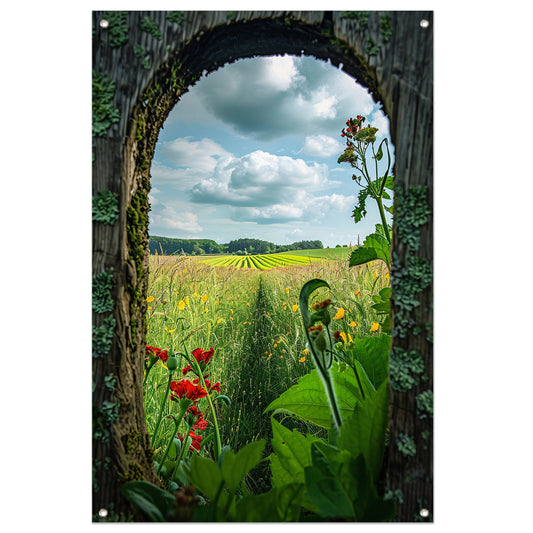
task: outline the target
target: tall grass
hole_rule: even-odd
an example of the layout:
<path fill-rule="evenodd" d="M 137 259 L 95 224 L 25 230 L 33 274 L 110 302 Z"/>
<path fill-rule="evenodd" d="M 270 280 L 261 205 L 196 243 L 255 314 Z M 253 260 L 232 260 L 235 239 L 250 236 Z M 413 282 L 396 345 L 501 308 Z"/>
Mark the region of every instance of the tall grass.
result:
<path fill-rule="evenodd" d="M 356 336 L 371 335 L 370 329 L 378 317 L 371 308 L 373 296 L 389 284 L 387 268 L 381 262 L 348 269 L 347 260 L 333 260 L 273 269 L 269 271 L 211 266 L 194 258 L 152 256 L 150 265 L 149 296 L 155 298 L 149 303 L 147 343 L 171 352 L 214 347 L 216 352 L 209 365 L 209 381 L 221 383 L 221 392 L 232 400 L 229 406 L 217 403 L 217 415 L 223 443 L 236 450 L 253 440 L 270 437 L 270 414 L 263 414 L 267 405 L 312 369 L 311 359 L 306 354 L 306 344 L 298 303 L 300 288 L 309 279 L 318 277 L 327 281 L 333 290 L 327 295 L 333 299 L 335 308 L 342 308 L 345 313 L 342 319 L 334 320 L 334 328 Z M 168 371 L 158 362 L 148 377 L 145 389 L 145 408 L 149 433 L 153 431 L 157 414 L 167 385 Z M 256 491 L 265 488 L 266 472 L 260 468 L 253 481 Z M 172 422 L 165 418 L 160 429 L 161 443 L 166 440 L 172 429 Z M 302 424 L 298 428 L 304 432 L 317 432 L 318 428 Z M 170 414 L 174 406 L 169 401 L 164 414 Z M 174 379 L 179 380 L 183 376 L 177 371 Z M 292 421 L 294 428 L 299 423 Z"/>

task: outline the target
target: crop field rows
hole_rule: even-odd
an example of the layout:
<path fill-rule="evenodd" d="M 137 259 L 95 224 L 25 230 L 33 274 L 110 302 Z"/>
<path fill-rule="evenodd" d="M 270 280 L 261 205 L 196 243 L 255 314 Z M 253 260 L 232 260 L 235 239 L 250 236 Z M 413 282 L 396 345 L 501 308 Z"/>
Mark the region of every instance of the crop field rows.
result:
<path fill-rule="evenodd" d="M 268 270 L 281 267 L 296 265 L 308 265 L 315 261 L 321 261 L 319 259 L 296 255 L 280 254 L 266 255 L 236 256 L 232 256 L 216 257 L 208 259 L 202 261 L 202 263 L 219 267 L 221 266 L 226 267 L 247 268 L 261 270 Z"/>

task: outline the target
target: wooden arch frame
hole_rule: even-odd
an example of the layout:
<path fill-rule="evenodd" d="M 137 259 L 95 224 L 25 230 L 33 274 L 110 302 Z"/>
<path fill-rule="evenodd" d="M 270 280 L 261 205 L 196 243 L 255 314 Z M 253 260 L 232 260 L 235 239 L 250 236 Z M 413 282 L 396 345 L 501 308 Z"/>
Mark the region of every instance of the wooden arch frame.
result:
<path fill-rule="evenodd" d="M 132 511 L 120 494 L 120 486 L 126 479 L 143 479 L 157 483 L 143 413 L 142 394 L 148 255 L 148 192 L 150 188 L 150 165 L 160 129 L 172 107 L 205 70 L 209 72 L 240 58 L 288 53 L 312 55 L 338 65 L 368 89 L 390 118 L 392 142 L 395 146 L 395 224 L 393 234 L 392 286 L 393 342 L 391 361 L 390 420 L 390 442 L 387 459 L 387 489 L 402 496 L 398 500 L 398 521 L 417 520 L 421 506 L 433 511 L 432 405 L 433 373 L 432 355 L 433 173 L 433 12 L 342 12 L 320 11 L 298 12 L 93 12 L 93 455 L 93 517 L 103 508 L 120 514 Z M 416 454 L 406 453 L 401 439 L 409 439 L 416 448 Z"/>

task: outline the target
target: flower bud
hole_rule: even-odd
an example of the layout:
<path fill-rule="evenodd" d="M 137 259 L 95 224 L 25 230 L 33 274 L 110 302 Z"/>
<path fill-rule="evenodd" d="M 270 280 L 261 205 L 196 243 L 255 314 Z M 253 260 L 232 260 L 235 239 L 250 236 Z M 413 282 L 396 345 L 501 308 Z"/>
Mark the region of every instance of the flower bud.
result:
<path fill-rule="evenodd" d="M 168 358 L 166 365 L 169 371 L 173 371 L 177 369 L 179 363 L 178 358 L 177 358 L 173 356 Z"/>

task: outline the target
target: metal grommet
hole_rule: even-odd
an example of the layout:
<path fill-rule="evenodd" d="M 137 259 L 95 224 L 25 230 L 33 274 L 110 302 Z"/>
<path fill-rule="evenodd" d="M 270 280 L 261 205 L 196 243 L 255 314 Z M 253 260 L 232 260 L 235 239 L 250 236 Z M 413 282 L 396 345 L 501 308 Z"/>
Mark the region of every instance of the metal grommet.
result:
<path fill-rule="evenodd" d="M 422 19 L 420 22 L 420 26 L 425 29 L 429 27 L 429 21 L 425 19 Z"/>
<path fill-rule="evenodd" d="M 429 510 L 424 508 L 420 510 L 420 516 L 423 518 L 427 518 L 429 515 Z"/>
<path fill-rule="evenodd" d="M 103 508 L 99 510 L 98 514 L 100 518 L 104 518 L 108 516 L 108 512 L 107 509 L 103 509 Z"/>
<path fill-rule="evenodd" d="M 109 21 L 105 19 L 102 19 L 100 22 L 100 27 L 104 29 L 108 28 L 109 26 Z"/>

